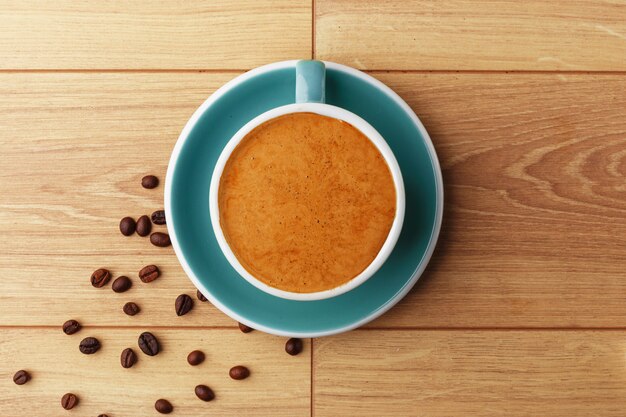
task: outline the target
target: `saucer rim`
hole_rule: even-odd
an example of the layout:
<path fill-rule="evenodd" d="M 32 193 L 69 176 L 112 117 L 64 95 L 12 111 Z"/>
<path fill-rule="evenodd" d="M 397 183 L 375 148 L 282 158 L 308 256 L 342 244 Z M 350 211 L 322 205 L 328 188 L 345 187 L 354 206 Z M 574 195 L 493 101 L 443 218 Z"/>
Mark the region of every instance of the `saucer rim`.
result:
<path fill-rule="evenodd" d="M 428 151 L 434 173 L 436 192 L 436 203 L 435 220 L 426 249 L 415 270 L 398 292 L 385 303 L 365 317 L 348 325 L 323 331 L 309 332 L 284 331 L 278 328 L 270 327 L 264 325 L 242 317 L 224 305 L 205 288 L 188 263 L 181 248 L 172 222 L 167 222 L 167 227 L 176 256 L 186 274 L 200 292 L 215 306 L 226 315 L 244 324 L 261 331 L 280 336 L 309 338 L 326 336 L 346 332 L 362 326 L 367 323 L 379 317 L 390 309 L 406 296 L 419 279 L 427 266 L 434 252 L 439 236 L 443 217 L 444 195 L 442 173 L 438 157 L 430 136 L 418 117 L 404 100 L 389 87 L 375 78 L 357 69 L 338 63 L 323 61 L 328 69 L 344 72 L 356 77 L 372 85 L 395 101 L 414 123 L 420 133 Z M 164 193 L 164 206 L 167 219 L 173 219 L 172 214 L 171 199 L 173 178 L 181 151 L 192 130 L 202 115 L 218 100 L 235 86 L 259 75 L 264 73 L 287 68 L 294 67 L 299 60 L 288 60 L 268 64 L 253 69 L 232 79 L 219 88 L 202 103 L 186 123 L 177 140 L 171 154 L 166 174 Z"/>

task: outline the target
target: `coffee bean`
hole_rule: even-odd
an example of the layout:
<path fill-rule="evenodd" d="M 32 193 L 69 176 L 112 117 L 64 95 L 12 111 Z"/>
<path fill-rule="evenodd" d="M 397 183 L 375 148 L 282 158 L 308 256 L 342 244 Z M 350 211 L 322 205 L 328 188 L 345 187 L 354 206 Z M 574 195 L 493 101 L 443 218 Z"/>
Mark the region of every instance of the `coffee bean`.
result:
<path fill-rule="evenodd" d="M 240 330 L 244 333 L 248 333 L 253 331 L 254 329 L 242 323 L 238 323 L 238 326 Z"/>
<path fill-rule="evenodd" d="M 142 215 L 138 220 L 137 222 L 136 231 L 138 235 L 144 237 L 150 234 L 151 230 L 151 223 L 149 217 L 146 215 Z"/>
<path fill-rule="evenodd" d="M 136 228 L 136 223 L 134 219 L 130 217 L 125 217 L 121 219 L 119 226 L 120 232 L 125 236 L 129 236 L 133 234 L 135 232 Z"/>
<path fill-rule="evenodd" d="M 85 338 L 80 342 L 79 349 L 83 354 L 93 354 L 97 352 L 100 348 L 101 346 L 99 340 L 93 337 L 88 337 L 86 338 Z"/>
<path fill-rule="evenodd" d="M 141 269 L 138 274 L 141 281 L 145 283 L 149 283 L 153 281 L 159 277 L 160 275 L 160 271 L 158 267 L 154 265 L 148 265 Z"/>
<path fill-rule="evenodd" d="M 195 387 L 195 393 L 198 398 L 204 401 L 210 401 L 214 399 L 215 398 L 215 394 L 214 393 L 208 386 L 204 385 L 199 385 Z"/>
<path fill-rule="evenodd" d="M 156 176 L 152 175 L 147 175 L 143 177 L 141 182 L 142 186 L 143 187 L 147 189 L 152 189 L 157 187 L 159 183 L 159 179 Z"/>
<path fill-rule="evenodd" d="M 169 235 L 165 233 L 159 232 L 155 232 L 150 235 L 150 242 L 155 246 L 162 247 L 166 247 L 171 245 L 171 243 Z"/>
<path fill-rule="evenodd" d="M 127 348 L 122 351 L 120 358 L 121 366 L 124 368 L 129 368 L 133 366 L 137 361 L 137 356 L 134 351 L 130 348 Z"/>
<path fill-rule="evenodd" d="M 168 401 L 164 399 L 160 399 L 155 402 L 155 410 L 162 414 L 168 414 L 172 412 L 173 408 L 172 404 Z"/>
<path fill-rule="evenodd" d="M 201 290 L 197 290 L 196 295 L 199 301 L 204 302 L 208 301 L 206 297 L 199 291 Z"/>
<path fill-rule="evenodd" d="M 190 365 L 195 366 L 196 366 L 202 363 L 205 359 L 205 355 L 202 351 L 196 350 L 194 350 L 188 354 L 187 360 Z"/>
<path fill-rule="evenodd" d="M 303 343 L 301 339 L 297 338 L 291 338 L 286 342 L 285 347 L 285 351 L 290 355 L 294 356 L 299 354 L 303 349 Z"/>
<path fill-rule="evenodd" d="M 123 312 L 129 316 L 133 316 L 139 313 L 140 312 L 140 308 L 136 303 L 132 302 L 127 302 L 123 307 Z"/>
<path fill-rule="evenodd" d="M 177 316 L 182 316 L 186 314 L 192 310 L 193 306 L 193 299 L 189 295 L 185 294 L 181 294 L 176 298 L 175 303 L 175 309 Z"/>
<path fill-rule="evenodd" d="M 71 335 L 77 333 L 81 328 L 81 326 L 79 322 L 75 320 L 67 320 L 63 325 L 63 332 L 68 335 Z"/>
<path fill-rule="evenodd" d="M 126 276 L 120 276 L 113 281 L 112 286 L 113 291 L 117 293 L 121 293 L 126 291 L 131 288 L 132 284 L 132 281 Z"/>
<path fill-rule="evenodd" d="M 19 370 L 14 374 L 13 378 L 13 382 L 18 385 L 23 385 L 28 382 L 31 378 L 31 376 L 27 371 L 23 370 Z"/>
<path fill-rule="evenodd" d="M 71 393 L 67 393 L 62 397 L 61 402 L 61 404 L 64 409 L 68 410 L 72 409 L 78 404 L 79 400 L 77 396 L 75 394 Z"/>
<path fill-rule="evenodd" d="M 99 415 L 97 416 L 99 417 L 110 417 L 106 414 L 101 414 Z"/>
<path fill-rule="evenodd" d="M 111 272 L 104 268 L 100 268 L 92 273 L 91 278 L 91 285 L 97 288 L 100 288 L 107 284 L 111 277 Z"/>
<path fill-rule="evenodd" d="M 147 355 L 151 356 L 155 356 L 159 353 L 160 349 L 159 343 L 157 339 L 152 333 L 148 332 L 144 332 L 139 336 L 138 341 L 139 348 Z"/>
<path fill-rule="evenodd" d="M 250 375 L 250 372 L 248 368 L 244 366 L 238 365 L 240 366 L 235 366 L 230 369 L 229 374 L 232 379 L 238 380 L 242 380 L 246 378 Z"/>
<path fill-rule="evenodd" d="M 154 224 L 161 225 L 165 225 L 166 223 L 165 211 L 163 210 L 157 210 L 152 213 L 151 218 L 151 219 Z"/>

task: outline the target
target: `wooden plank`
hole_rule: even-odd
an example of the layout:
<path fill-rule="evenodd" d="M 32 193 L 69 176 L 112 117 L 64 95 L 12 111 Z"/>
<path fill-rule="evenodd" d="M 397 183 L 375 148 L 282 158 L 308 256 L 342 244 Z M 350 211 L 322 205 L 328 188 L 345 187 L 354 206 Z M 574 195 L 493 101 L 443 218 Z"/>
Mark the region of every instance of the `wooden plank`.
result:
<path fill-rule="evenodd" d="M 235 74 L 4 74 L 0 76 L 0 128 L 9 133 L 0 140 L 3 168 L 0 174 L 0 224 L 4 234 L 0 242 L 0 324 L 59 325 L 73 317 L 87 324 L 114 325 L 177 325 L 222 326 L 236 324 L 208 303 L 197 303 L 196 308 L 182 320 L 174 314 L 174 299 L 181 293 L 195 294 L 195 289 L 178 263 L 172 249 L 153 247 L 146 238 L 121 236 L 118 229 L 119 219 L 127 215 L 138 217 L 163 207 L 163 185 L 154 190 L 145 190 L 139 185 L 142 175 L 154 173 L 163 181 L 170 152 L 185 122 L 206 97 Z M 90 286 L 89 277 L 92 271 L 102 266 L 109 268 L 116 275 L 127 275 L 134 280 L 134 288 L 123 294 L 114 294 L 109 287 L 99 290 Z M 137 277 L 139 269 L 148 264 L 159 265 L 164 275 L 152 284 L 142 284 Z M 143 311 L 135 317 L 125 316 L 120 309 L 128 301 L 136 301 Z"/>
<path fill-rule="evenodd" d="M 623 326 L 626 310 L 623 266 L 626 262 L 626 197 L 623 186 L 626 151 L 626 78 L 619 76 L 600 75 L 500 74 L 375 74 L 408 101 L 429 128 L 442 163 L 446 188 L 446 209 L 441 240 L 431 265 L 415 290 L 399 305 L 371 325 L 376 327 L 595 326 Z M 59 325 L 72 316 L 94 325 L 177 325 L 222 326 L 235 324 L 211 306 L 201 305 L 182 321 L 172 313 L 176 295 L 194 291 L 170 249 L 155 248 L 138 236 L 124 238 L 117 229 L 121 216 L 140 215 L 162 207 L 162 188 L 147 191 L 138 186 L 141 176 L 152 171 L 163 178 L 170 151 L 186 120 L 205 97 L 235 74 L 181 73 L 37 74 L 0 74 L 0 127 L 5 133 L 0 141 L 3 168 L 0 172 L 0 231 L 0 325 Z M 134 288 L 124 295 L 92 288 L 87 281 L 91 271 L 105 265 L 117 275 L 126 274 L 136 279 Z M 161 266 L 165 275 L 150 285 L 142 284 L 135 278 L 139 268 L 152 262 Z M 121 306 L 132 298 L 142 305 L 146 313 L 130 318 L 120 313 Z M 95 304 L 102 314 L 93 314 Z"/>
<path fill-rule="evenodd" d="M 441 238 L 431 264 L 421 281 L 401 304 L 373 324 L 377 326 L 479 326 L 622 326 L 626 316 L 624 270 L 626 263 L 626 190 L 623 185 L 626 167 L 626 79 L 620 76 L 468 74 L 460 75 L 407 75 L 377 73 L 377 77 L 397 91 L 419 115 L 433 138 L 443 169 L 446 202 Z"/>
<path fill-rule="evenodd" d="M 0 329 L 0 357 L 8 360 L 0 361 L 0 403 L 3 417 L 40 416 L 59 416 L 69 414 L 59 406 L 62 395 L 69 391 L 79 396 L 81 403 L 70 413 L 83 416 L 95 416 L 106 412 L 109 416 L 158 415 L 154 409 L 154 402 L 160 398 L 168 399 L 174 406 L 175 415 L 186 416 L 211 415 L 222 416 L 245 415 L 308 416 L 310 412 L 310 344 L 305 340 L 305 349 L 299 356 L 291 357 L 284 352 L 284 339 L 256 332 L 245 335 L 237 330 L 207 330 L 201 329 L 167 330 L 162 329 L 152 330 L 162 344 L 162 352 L 152 358 L 144 354 L 137 348 L 137 336 L 146 329 L 85 329 L 75 335 L 67 336 L 58 330 L 28 329 Z M 82 355 L 77 348 L 80 340 L 87 336 L 95 336 L 101 340 L 102 348 L 94 355 Z M 128 370 L 120 367 L 120 352 L 127 347 L 133 348 L 139 357 L 138 363 Z M 194 395 L 194 386 L 204 383 L 214 390 L 216 397 L 212 402 L 202 402 Z M 233 381 L 228 374 L 230 368 L 236 365 L 246 365 L 252 373 L 247 380 Z M 197 349 L 206 353 L 206 362 L 194 368 L 186 362 L 187 353 Z M 32 375 L 32 380 L 23 386 L 13 385 L 12 376 L 19 369 L 28 369 Z"/>
<path fill-rule="evenodd" d="M 622 416 L 626 405 L 626 373 L 624 369 L 624 350 L 626 346 L 623 332 L 577 331 L 358 331 L 339 336 L 314 340 L 314 415 L 318 417 L 342 415 L 375 416 L 387 415 L 436 416 L 472 415 L 477 416 L 505 415 L 510 416 Z"/>
<path fill-rule="evenodd" d="M 8 133 L 0 139 L 0 146 L 3 153 L 2 194 L 11 197 L 3 200 L 2 221 L 12 225 L 12 232 L 52 237 L 50 233 L 60 232 L 69 239 L 49 240 L 43 246 L 25 236 L 4 247 L 9 255 L 20 253 L 32 255 L 67 254 L 70 247 L 74 254 L 120 254 L 123 246 L 130 254 L 151 246 L 137 236 L 123 238 L 117 229 L 118 220 L 125 215 L 139 216 L 163 207 L 163 183 L 170 152 L 182 128 L 195 109 L 216 89 L 238 74 L 130 74 L 126 73 L 104 74 L 57 73 L 53 74 L 18 73 L 0 75 L 0 127 Z M 161 177 L 161 185 L 156 190 L 145 190 L 140 185 L 141 177 L 149 172 Z M 17 230 L 29 223 L 28 230 Z M 99 241 L 103 244 L 91 245 Z"/>
<path fill-rule="evenodd" d="M 141 253 L 130 255 L 83 256 L 77 255 L 55 255 L 0 257 L 1 294 L 0 299 L 0 325 L 36 325 L 61 326 L 67 319 L 75 319 L 86 325 L 127 326 L 200 326 L 205 327 L 226 326 L 237 327 L 237 322 L 231 319 L 208 302 L 197 301 L 195 287 L 187 277 L 171 249 L 164 256 L 148 247 Z M 126 274 L 133 282 L 131 289 L 121 294 L 113 293 L 110 284 L 100 290 L 92 287 L 89 280 L 91 274 L 97 267 L 108 267 L 115 277 Z M 162 271 L 161 277 L 149 284 L 142 283 L 138 278 L 139 267 L 155 263 Z M 194 299 L 194 307 L 191 312 L 180 318 L 175 313 L 175 299 L 180 294 L 188 294 Z M 124 304 L 131 301 L 137 303 L 142 311 L 132 317 L 122 313 Z"/>
<path fill-rule="evenodd" d="M 182 2 L 135 1 L 121 3 L 94 1 L 75 2 L 68 0 L 49 2 L 3 0 L 0 5 L 0 68 L 11 69 L 235 69 L 247 69 L 270 62 L 311 56 L 311 2 L 307 0 L 236 0 L 198 0 Z"/>
<path fill-rule="evenodd" d="M 393 0 L 382 3 L 372 0 L 315 0 L 316 57 L 343 63 L 363 69 L 478 70 L 626 70 L 626 3 L 622 1 L 600 0 L 521 1 L 509 0 L 459 0 L 451 1 Z"/>

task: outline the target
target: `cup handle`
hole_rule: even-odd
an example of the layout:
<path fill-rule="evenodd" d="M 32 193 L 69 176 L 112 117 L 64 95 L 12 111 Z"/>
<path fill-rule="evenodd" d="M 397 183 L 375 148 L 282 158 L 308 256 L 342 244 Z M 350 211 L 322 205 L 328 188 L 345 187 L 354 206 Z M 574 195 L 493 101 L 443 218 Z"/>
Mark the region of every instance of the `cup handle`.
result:
<path fill-rule="evenodd" d="M 301 60 L 296 63 L 296 95 L 295 99 L 296 103 L 325 103 L 325 90 L 326 72 L 324 62 L 316 60 Z"/>

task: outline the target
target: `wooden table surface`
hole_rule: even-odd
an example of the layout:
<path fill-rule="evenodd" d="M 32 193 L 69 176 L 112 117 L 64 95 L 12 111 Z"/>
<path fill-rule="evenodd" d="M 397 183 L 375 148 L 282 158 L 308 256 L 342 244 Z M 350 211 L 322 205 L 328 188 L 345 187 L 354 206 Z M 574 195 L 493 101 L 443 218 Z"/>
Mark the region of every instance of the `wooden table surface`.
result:
<path fill-rule="evenodd" d="M 0 0 L 0 416 L 150 416 L 157 398 L 170 398 L 179 416 L 625 416 L 626 411 L 626 0 L 547 1 L 283 0 L 130 1 L 126 2 Z M 176 317 L 173 306 L 176 295 L 196 292 L 170 249 L 153 248 L 144 238 L 121 236 L 117 228 L 120 217 L 141 215 L 162 207 L 163 188 L 143 190 L 138 183 L 147 172 L 164 178 L 169 155 L 183 125 L 203 100 L 225 82 L 251 68 L 274 61 L 313 57 L 354 66 L 385 82 L 409 103 L 429 130 L 443 167 L 446 201 L 442 236 L 428 270 L 406 299 L 380 319 L 347 334 L 307 341 L 303 353 L 293 358 L 282 351 L 286 339 L 256 332 L 243 335 L 232 320 L 207 303 L 198 304 L 188 316 Z M 165 351 L 125 371 L 119 365 L 119 353 L 147 329 L 159 336 Z M 124 295 L 90 287 L 89 275 L 101 265 L 134 278 L 135 286 Z M 162 266 L 163 276 L 149 286 L 137 281 L 137 270 L 150 262 Z M 78 342 L 89 334 L 101 338 L 104 347 L 92 357 L 78 353 Z M 196 399 L 192 388 L 201 382 L 214 388 L 217 399 L 207 404 Z M 253 375 L 243 382 L 228 379 L 228 369 L 235 364 L 249 365 Z M 207 361 L 195 369 L 186 364 L 185 355 L 194 348 L 206 351 Z M 61 324 L 72 317 L 84 323 L 83 331 L 70 337 L 61 333 Z M 79 394 L 81 404 L 69 413 L 59 406 L 64 392 Z M 13 385 L 12 374 L 19 369 L 28 369 L 34 377 L 26 386 Z M 132 299 L 143 309 L 135 318 L 123 315 L 121 306 Z"/>

